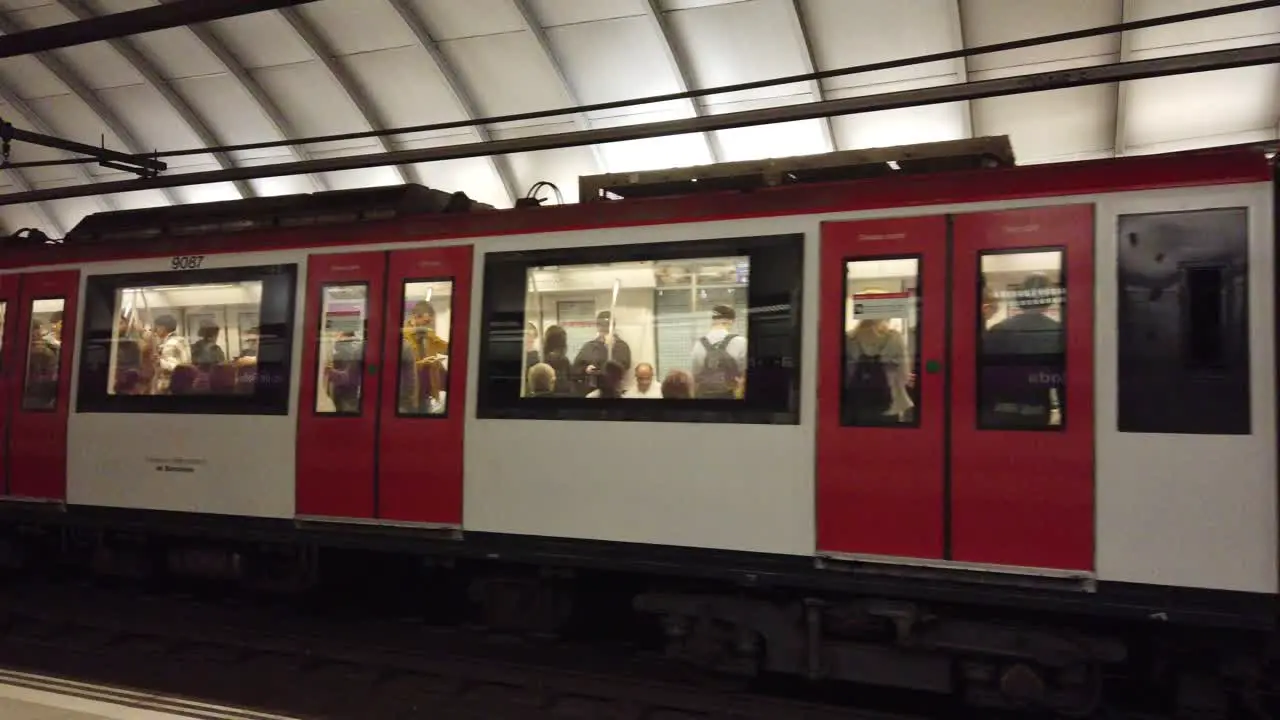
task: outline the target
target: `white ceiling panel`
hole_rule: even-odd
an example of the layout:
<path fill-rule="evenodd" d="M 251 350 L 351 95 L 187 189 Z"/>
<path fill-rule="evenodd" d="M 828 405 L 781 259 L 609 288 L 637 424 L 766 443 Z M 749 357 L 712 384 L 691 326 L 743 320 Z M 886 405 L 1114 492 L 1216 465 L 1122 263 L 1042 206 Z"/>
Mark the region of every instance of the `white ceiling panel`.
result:
<path fill-rule="evenodd" d="M 441 43 L 441 47 L 470 91 L 480 113 L 489 116 L 565 107 L 571 104 L 563 86 L 555 75 L 552 67 L 529 32 L 477 37 Z"/>
<path fill-rule="evenodd" d="M 189 126 L 181 119 L 158 91 L 149 86 L 134 85 L 107 89 L 98 93 L 100 98 L 139 141 L 146 143 L 138 150 L 143 151 L 164 149 L 201 147 L 201 143 Z M 170 158 L 167 162 L 173 167 L 208 163 L 212 160 L 208 155 Z"/>
<path fill-rule="evenodd" d="M 155 66 L 168 79 L 197 77 L 225 72 L 225 68 L 217 59 L 190 31 L 184 28 L 173 29 L 132 36 L 130 40 Z"/>
<path fill-rule="evenodd" d="M 956 49 L 958 34 L 952 9 L 957 0 L 896 0 L 892 2 L 877 0 L 802 0 L 817 66 L 824 70 L 908 58 Z M 942 61 L 873 72 L 840 76 L 822 81 L 826 89 L 883 84 L 930 77 L 943 77 L 955 82 L 957 65 L 956 61 Z"/>
<path fill-rule="evenodd" d="M 1280 74 L 1275 66 L 1261 66 L 1182 76 L 1146 79 L 1129 83 L 1125 128 L 1125 148 L 1226 135 L 1264 129 L 1275 130 L 1280 103 Z"/>
<path fill-rule="evenodd" d="M 325 0 L 299 6 L 298 10 L 317 27 L 338 55 L 349 55 L 418 44 L 415 36 L 389 3 L 379 0 Z"/>
<path fill-rule="evenodd" d="M 516 190 L 523 195 L 528 188 L 538 181 L 548 181 L 557 185 L 568 201 L 577 196 L 577 178 L 582 175 L 588 175 L 600 173 L 590 149 L 583 147 L 507 155 L 515 177 Z M 576 129 L 573 123 L 565 122 L 493 130 L 494 139 L 503 139 L 569 132 Z"/>
<path fill-rule="evenodd" d="M 372 168 L 326 173 L 325 178 L 332 190 L 345 190 L 372 187 L 382 187 L 401 184 L 400 177 L 394 168 L 390 167 Z"/>
<path fill-rule="evenodd" d="M 748 0 L 744 2 L 713 5 L 669 14 L 675 37 L 681 48 L 685 48 L 694 84 L 701 89 L 803 73 L 805 70 L 800 38 L 791 32 L 779 32 L 779 28 L 791 28 L 788 4 L 779 0 Z M 796 83 L 711 96 L 701 100 L 705 103 L 714 104 L 762 98 L 790 96 L 810 91 L 806 83 Z"/>
<path fill-rule="evenodd" d="M 259 179 L 249 181 L 256 193 L 261 197 L 311 193 L 316 191 L 315 187 L 306 175 L 290 175 L 280 177 Z M 249 167 L 273 164 L 280 162 L 279 158 L 247 158 L 240 161 L 239 165 Z"/>
<path fill-rule="evenodd" d="M 661 4 L 665 10 L 669 12 L 743 3 L 746 2 L 753 2 L 756 0 L 661 0 Z"/>
<path fill-rule="evenodd" d="M 531 4 L 542 25 L 549 28 L 559 26 L 589 23 L 619 18 L 645 15 L 646 0 L 590 0 L 586 2 L 582 0 L 532 0 Z"/>
<path fill-rule="evenodd" d="M 153 207 L 162 207 L 170 205 L 163 193 L 158 190 L 142 190 L 110 195 L 120 210 L 126 210 L 141 209 Z"/>
<path fill-rule="evenodd" d="M 345 58 L 347 66 L 357 80 L 366 90 L 379 115 L 392 127 L 398 127 L 463 120 L 465 115 L 430 55 L 420 45 L 376 51 Z M 442 131 L 437 134 L 456 134 L 458 130 Z"/>
<path fill-rule="evenodd" d="M 28 104 L 58 136 L 94 146 L 104 144 L 107 148 L 120 151 L 125 151 L 123 144 L 110 130 L 103 126 L 100 119 L 94 114 L 78 99 L 69 94 L 28 100 Z M 87 169 L 95 175 L 106 171 L 91 164 Z"/>
<path fill-rule="evenodd" d="M 1072 0 L 1065 2 L 1049 0 L 964 0 L 960 6 L 966 46 L 973 47 L 1107 25 L 1120 22 L 1120 0 Z M 1019 68 L 1015 74 L 1038 71 L 1037 64 L 1067 60 L 1078 59 L 1081 66 L 1101 61 L 1115 61 L 1119 51 L 1119 38 L 1113 34 L 971 57 L 968 63 L 970 73 L 1003 69 Z"/>
<path fill-rule="evenodd" d="M 506 192 L 488 160 L 483 158 L 460 159 L 418 164 L 413 166 L 425 185 L 447 192 L 464 192 L 472 199 L 499 207 L 507 205 Z M 522 193 L 528 188 L 516 188 Z"/>
<path fill-rule="evenodd" d="M 94 198 L 71 198 L 48 204 L 50 210 L 56 217 L 58 221 L 68 232 L 72 229 L 85 217 L 102 211 L 103 209 Z M 71 182 L 67 184 L 73 185 L 78 183 Z"/>
<path fill-rule="evenodd" d="M 232 183 L 226 182 L 191 186 L 176 188 L 175 191 L 183 203 L 199 203 L 216 202 L 240 199 L 241 195 Z"/>
<path fill-rule="evenodd" d="M 707 144 L 701 133 L 690 133 L 675 136 L 604 144 L 601 148 L 609 172 L 638 171 L 709 164 L 713 161 L 708 151 Z M 599 120 L 593 123 L 595 128 L 617 127 L 626 125 L 673 120 L 691 117 L 691 111 L 686 107 L 639 115 L 624 116 Z"/>
<path fill-rule="evenodd" d="M 64 94 L 70 91 L 60 80 L 33 56 L 21 56 L 0 60 L 0 83 L 23 98 L 37 98 Z"/>
<path fill-rule="evenodd" d="M 313 54 L 281 14 L 276 12 L 264 12 L 251 15 L 218 20 L 209 24 L 217 36 L 237 58 L 243 66 L 253 69 L 308 62 L 314 58 Z"/>
<path fill-rule="evenodd" d="M 1074 156 L 1084 153 L 1110 151 L 1114 143 L 1115 109 L 1116 92 L 1113 85 L 1100 85 L 972 101 L 975 135 L 1009 135 L 1018 161 Z"/>
<path fill-rule="evenodd" d="M 722 151 L 721 161 L 727 162 L 804 155 L 826 152 L 827 148 L 819 119 L 730 129 L 716 132 Z M 712 114 L 724 114 L 808 102 L 808 94 L 786 98 L 758 99 L 745 101 L 715 104 L 706 109 Z"/>
<path fill-rule="evenodd" d="M 606 22 L 570 25 L 550 29 L 547 33 L 550 43 L 579 99 L 584 105 L 678 92 L 678 76 L 665 60 L 662 39 L 647 19 L 634 17 Z M 634 110 L 603 111 L 606 115 L 634 112 Z"/>
<path fill-rule="evenodd" d="M 967 107 L 966 103 L 948 103 L 925 106 L 846 115 L 832 118 L 838 147 L 843 150 L 895 146 L 918 143 L 961 139 L 966 137 Z M 949 84 L 944 76 L 882 85 L 840 89 L 826 93 L 829 100 L 902 91 Z"/>
<path fill-rule="evenodd" d="M 333 80 L 325 67 L 318 61 L 312 60 L 305 63 L 265 68 L 254 71 L 254 76 L 269 94 L 298 133 L 305 137 L 368 130 L 369 126 L 351 100 Z M 312 145 L 313 150 L 363 146 L 369 143 L 366 139 Z"/>
<path fill-rule="evenodd" d="M 1280 7 L 1223 16 L 1189 23 L 1179 23 L 1129 32 L 1131 47 L 1135 50 L 1156 50 L 1230 38 L 1246 38 L 1268 33 L 1280 32 Z M 1239 4 L 1247 0 L 1126 0 L 1125 13 L 1127 20 L 1139 20 Z M 1250 44 L 1259 44 L 1274 40 L 1259 40 Z M 1186 49 L 1191 53 L 1199 50 Z"/>
<path fill-rule="evenodd" d="M 0 207 L 0 219 L 3 223 L 6 231 L 12 233 L 24 228 L 36 228 L 49 232 L 49 229 L 44 227 L 43 218 L 37 213 L 35 205 L 7 205 Z M 6 187 L 6 192 L 12 191 Z"/>
<path fill-rule="evenodd" d="M 54 0 L 0 0 L 0 10 L 9 11 L 13 11 L 22 10 L 48 4 Z"/>
<path fill-rule="evenodd" d="M 409 0 L 411 4 L 430 29 L 434 39 L 438 41 L 463 39 L 503 33 L 523 32 L 525 28 L 523 19 L 510 0 L 466 0 L 462 3 L 455 0 Z"/>
<path fill-rule="evenodd" d="M 229 75 L 220 74 L 176 80 L 172 84 L 175 90 L 184 97 L 192 108 L 210 127 L 215 128 L 220 140 L 225 144 L 253 143 L 283 139 L 239 82 Z M 234 152 L 232 156 L 238 161 L 254 157 L 274 157 L 289 156 L 287 148 L 268 148 Z"/>
<path fill-rule="evenodd" d="M 29 143 L 16 142 L 12 144 L 10 160 L 17 163 L 42 161 L 63 158 L 64 153 Z M 22 173 L 32 182 L 63 180 L 77 177 L 73 170 L 66 166 L 25 168 Z M 0 117 L 13 124 L 17 128 L 30 131 L 34 130 L 25 117 L 18 114 L 8 105 L 0 103 Z"/>

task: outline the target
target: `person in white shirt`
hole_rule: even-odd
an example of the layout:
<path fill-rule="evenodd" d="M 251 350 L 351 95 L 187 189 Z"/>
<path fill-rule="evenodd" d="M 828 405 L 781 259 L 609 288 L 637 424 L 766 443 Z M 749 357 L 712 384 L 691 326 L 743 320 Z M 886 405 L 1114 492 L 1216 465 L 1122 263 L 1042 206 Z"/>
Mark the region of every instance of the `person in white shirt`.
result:
<path fill-rule="evenodd" d="M 652 365 L 646 362 L 642 362 L 636 366 L 634 372 L 635 386 L 624 393 L 624 398 L 639 399 L 659 399 L 663 397 L 660 386 L 654 383 L 655 370 Z"/>
<path fill-rule="evenodd" d="M 157 372 L 155 378 L 155 394 L 165 394 L 169 391 L 170 383 L 174 370 L 181 365 L 189 365 L 191 361 L 191 353 L 189 344 L 186 338 L 176 332 L 177 322 L 172 315 L 164 315 L 156 319 L 154 326 L 154 334 L 160 342 L 158 353 Z"/>
<path fill-rule="evenodd" d="M 747 341 L 745 337 L 731 332 L 736 318 L 736 312 L 729 306 L 717 305 L 711 311 L 712 329 L 694 345 L 691 354 L 691 368 L 694 379 L 694 396 L 701 399 L 733 399 L 745 376 L 747 367 Z"/>

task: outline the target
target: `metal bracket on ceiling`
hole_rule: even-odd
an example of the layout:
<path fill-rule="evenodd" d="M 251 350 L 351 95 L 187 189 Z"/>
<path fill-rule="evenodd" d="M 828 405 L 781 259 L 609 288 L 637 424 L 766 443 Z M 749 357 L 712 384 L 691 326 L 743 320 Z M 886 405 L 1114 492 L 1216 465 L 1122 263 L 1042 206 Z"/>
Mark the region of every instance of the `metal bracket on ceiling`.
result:
<path fill-rule="evenodd" d="M 0 151 L 3 155 L 0 169 L 9 163 L 12 141 L 24 142 L 97 159 L 100 166 L 134 174 L 143 178 L 154 178 L 167 169 L 167 164 L 157 159 L 105 149 L 105 136 L 102 140 L 103 146 L 93 146 L 65 139 L 21 129 L 4 120 L 0 120 Z"/>

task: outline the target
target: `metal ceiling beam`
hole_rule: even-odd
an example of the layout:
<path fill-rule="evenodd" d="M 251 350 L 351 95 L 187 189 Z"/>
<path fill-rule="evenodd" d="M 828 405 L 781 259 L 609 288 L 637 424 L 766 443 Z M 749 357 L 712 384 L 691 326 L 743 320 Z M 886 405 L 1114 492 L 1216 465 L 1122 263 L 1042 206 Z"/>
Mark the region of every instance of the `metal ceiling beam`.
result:
<path fill-rule="evenodd" d="M 428 53 L 466 119 L 474 121 L 481 116 L 472 96 L 428 29 L 409 2 L 405 0 L 388 0 L 391 6 L 414 35 L 423 49 Z M 514 206 L 516 199 L 521 197 L 514 171 L 506 157 L 489 157 L 489 163 L 494 174 L 506 193 L 509 205 Z M 488 142 L 492 139 L 488 128 L 483 125 L 476 125 L 471 129 L 480 142 Z"/>
<path fill-rule="evenodd" d="M 803 0 L 789 0 L 788 4 L 791 10 L 791 18 L 794 24 L 794 28 L 802 47 L 802 61 L 805 74 L 817 72 L 816 56 L 811 38 L 807 16 L 803 6 Z M 822 133 L 829 151 L 833 152 L 839 150 L 837 142 L 832 118 L 828 117 L 821 120 Z M 822 101 L 826 99 L 821 80 L 816 79 L 809 82 L 811 95 L 815 101 Z"/>
<path fill-rule="evenodd" d="M 217 58 L 231 76 L 236 80 L 255 103 L 280 137 L 287 140 L 299 136 L 284 114 L 261 85 L 218 37 L 210 25 L 198 24 L 187 28 L 206 49 Z M 313 159 L 311 155 L 301 144 L 286 147 L 296 161 L 305 161 Z M 316 191 L 322 192 L 330 189 L 328 182 L 322 175 L 312 174 L 308 176 Z M 166 3 L 178 2 L 182 0 L 159 0 Z"/>
<path fill-rule="evenodd" d="M 142 53 L 130 39 L 116 38 L 107 41 L 115 51 L 141 75 L 146 83 L 159 94 L 195 135 L 199 142 L 208 147 L 215 147 L 223 144 L 190 104 L 173 88 L 154 65 Z M 60 6 L 81 20 L 87 21 L 95 17 L 95 13 L 81 0 L 57 0 Z M 229 169 L 236 166 L 229 154 L 222 152 L 210 152 L 220 169 Z M 242 199 L 257 197 L 257 193 L 248 182 L 238 181 L 233 184 Z"/>
<path fill-rule="evenodd" d="M 1114 157 L 1124 156 L 1127 148 L 1127 112 L 1129 89 L 1128 82 L 1116 82 L 1116 89 L 1113 152 Z M 1127 62 L 1131 57 L 1131 33 L 1122 31 L 1119 35 L 1119 62 Z M 1124 23 L 1125 19 L 1132 16 L 1130 0 L 1118 0 L 1120 17 L 1119 22 Z"/>
<path fill-rule="evenodd" d="M 646 16 L 660 37 L 665 57 L 676 79 L 679 92 L 688 92 L 692 86 L 687 64 L 677 46 L 675 38 L 658 0 L 645 0 L 644 7 Z M 703 138 L 712 163 L 722 162 L 723 154 L 719 139 L 712 133 L 703 133 Z M 698 99 L 688 99 L 689 106 L 695 118 L 704 118 L 707 114 Z"/>
<path fill-rule="evenodd" d="M 811 103 L 719 114 L 711 116 L 527 137 L 360 156 L 343 157 L 260 167 L 247 167 L 226 171 L 208 171 L 127 181 L 0 195 L 0 205 L 35 202 L 90 195 L 102 192 L 123 192 L 152 188 L 335 171 L 486 156 L 491 154 L 530 152 L 754 126 L 841 115 L 853 114 L 1112 83 L 1123 81 L 1280 63 L 1280 42 L 1249 47 L 1022 75 Z"/>
<path fill-rule="evenodd" d="M 385 130 L 388 126 L 383 120 L 376 108 L 361 86 L 344 67 L 327 41 L 322 38 L 317 30 L 296 8 L 288 7 L 278 10 L 302 40 L 324 65 L 330 74 L 370 127 L 375 130 Z M 407 167 L 396 167 L 395 171 L 403 184 L 418 182 L 417 174 Z M 376 141 L 383 151 L 389 153 L 395 151 L 387 137 L 377 137 Z"/>
<path fill-rule="evenodd" d="M 965 35 L 963 16 L 963 0 L 954 0 L 950 5 L 949 10 L 952 16 L 953 44 L 955 48 L 962 50 L 968 47 Z M 974 117 L 974 109 L 972 100 L 964 102 L 963 121 L 965 125 L 964 134 L 971 138 L 979 136 Z M 969 82 L 970 69 L 969 64 L 970 58 L 968 56 L 957 59 L 956 64 L 957 81 L 962 84 Z"/>
<path fill-rule="evenodd" d="M 78 98 L 123 144 L 127 153 L 135 155 L 144 155 L 141 145 L 110 108 L 106 106 L 78 75 L 72 69 L 53 53 L 43 52 L 35 54 L 35 58 Z M 0 13 L 0 32 L 7 36 L 26 31 L 9 15 Z M 171 189 L 165 188 L 162 193 L 170 204 L 180 204 L 181 200 Z"/>
<path fill-rule="evenodd" d="M 55 134 L 50 126 L 18 95 L 4 86 L 0 86 L 0 101 L 4 102 L 9 108 L 11 113 L 23 119 L 24 123 L 37 132 L 51 136 Z M 95 182 L 84 164 L 68 165 L 71 173 L 82 183 L 87 184 Z M 110 196 L 99 195 L 95 198 L 102 211 L 113 211 L 119 208 Z M 19 173 L 29 184 L 29 180 L 23 173 Z M 59 153 L 66 156 L 71 158 L 71 153 Z M 14 169 L 9 172 L 20 172 Z"/>
<path fill-rule="evenodd" d="M 23 31 L 0 38 L 0 58 L 19 56 L 171 28 L 307 3 L 316 0 L 186 0 L 159 6 L 109 14 L 68 23 Z"/>
<path fill-rule="evenodd" d="M 571 106 L 582 105 L 578 96 L 551 44 L 548 36 L 540 21 L 526 0 L 512 0 L 523 21 L 548 62 L 561 85 Z M 591 150 L 600 174 L 609 172 L 607 161 L 601 148 L 597 146 L 591 146 Z M 590 130 L 592 126 L 589 116 L 584 112 L 574 113 L 574 124 L 581 130 Z"/>

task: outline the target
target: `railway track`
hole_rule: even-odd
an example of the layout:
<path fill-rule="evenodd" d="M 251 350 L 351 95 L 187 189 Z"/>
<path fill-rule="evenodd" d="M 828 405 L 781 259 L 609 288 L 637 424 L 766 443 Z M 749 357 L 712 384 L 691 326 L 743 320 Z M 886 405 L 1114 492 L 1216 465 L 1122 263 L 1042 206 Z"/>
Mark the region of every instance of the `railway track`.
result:
<path fill-rule="evenodd" d="M 469 718 L 679 720 L 705 719 L 914 720 L 927 716 L 821 703 L 749 692 L 730 683 L 710 684 L 683 675 L 667 664 L 545 640 L 530 642 L 457 629 L 383 619 L 349 619 L 340 623 L 292 613 L 285 607 L 209 603 L 186 597 L 147 596 L 92 586 L 14 586 L 0 597 L 0 666 L 51 674 L 304 718 L 329 719 Z"/>

